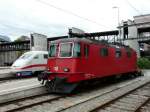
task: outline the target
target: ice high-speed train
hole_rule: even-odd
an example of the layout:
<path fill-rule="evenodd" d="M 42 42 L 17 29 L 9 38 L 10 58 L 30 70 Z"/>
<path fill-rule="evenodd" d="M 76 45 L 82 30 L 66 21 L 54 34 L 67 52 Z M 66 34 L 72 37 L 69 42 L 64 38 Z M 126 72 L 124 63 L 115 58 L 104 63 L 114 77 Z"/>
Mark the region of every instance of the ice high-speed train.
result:
<path fill-rule="evenodd" d="M 17 59 L 12 65 L 11 68 L 13 73 L 17 76 L 27 76 L 36 75 L 46 70 L 47 60 L 48 56 L 48 52 L 46 51 L 30 51 L 25 53 Z"/>

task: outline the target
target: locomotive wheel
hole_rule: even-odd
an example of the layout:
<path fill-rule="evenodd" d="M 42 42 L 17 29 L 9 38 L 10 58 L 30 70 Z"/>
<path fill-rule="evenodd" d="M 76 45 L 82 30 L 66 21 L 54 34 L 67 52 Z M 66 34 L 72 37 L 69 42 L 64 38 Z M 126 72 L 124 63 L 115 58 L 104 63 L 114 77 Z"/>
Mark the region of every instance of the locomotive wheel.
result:
<path fill-rule="evenodd" d="M 132 78 L 138 77 L 137 76 L 136 72 L 135 71 L 133 74 L 132 72 Z"/>

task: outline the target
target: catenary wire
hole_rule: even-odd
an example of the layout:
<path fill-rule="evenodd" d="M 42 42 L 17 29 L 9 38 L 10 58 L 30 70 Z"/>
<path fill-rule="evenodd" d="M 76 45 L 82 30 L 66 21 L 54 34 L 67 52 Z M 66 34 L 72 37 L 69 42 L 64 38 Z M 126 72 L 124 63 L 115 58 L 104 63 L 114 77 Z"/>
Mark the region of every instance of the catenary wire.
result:
<path fill-rule="evenodd" d="M 45 1 L 41 0 L 35 0 L 43 4 L 56 9 L 62 12 L 66 13 L 70 15 L 72 15 L 79 18 L 87 21 L 98 25 L 99 26 L 111 29 L 113 28 L 110 28 L 110 27 L 99 23 L 95 21 L 85 17 L 79 15 L 75 13 L 70 11 L 56 6 Z"/>

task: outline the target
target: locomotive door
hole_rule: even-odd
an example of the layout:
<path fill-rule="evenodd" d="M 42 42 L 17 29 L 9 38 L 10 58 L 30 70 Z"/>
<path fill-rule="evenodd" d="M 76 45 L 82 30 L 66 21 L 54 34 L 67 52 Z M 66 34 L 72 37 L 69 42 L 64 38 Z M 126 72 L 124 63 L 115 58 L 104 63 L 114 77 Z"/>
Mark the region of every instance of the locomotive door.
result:
<path fill-rule="evenodd" d="M 89 69 L 89 63 L 88 65 L 89 57 L 89 45 L 88 44 L 84 44 L 83 47 L 82 60 L 82 67 L 81 65 L 83 72 L 87 73 Z"/>

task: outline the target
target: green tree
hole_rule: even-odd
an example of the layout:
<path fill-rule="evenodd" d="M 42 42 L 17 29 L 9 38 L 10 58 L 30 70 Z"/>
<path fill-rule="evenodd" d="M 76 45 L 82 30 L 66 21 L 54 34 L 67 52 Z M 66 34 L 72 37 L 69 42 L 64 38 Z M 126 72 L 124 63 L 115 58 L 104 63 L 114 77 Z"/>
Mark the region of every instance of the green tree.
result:
<path fill-rule="evenodd" d="M 19 37 L 13 42 L 18 42 L 22 41 L 29 40 L 29 38 L 30 37 L 26 36 L 23 35 Z M 17 58 L 19 58 L 22 54 L 26 52 L 27 51 L 16 51 L 17 54 Z"/>
<path fill-rule="evenodd" d="M 139 58 L 137 62 L 139 68 L 144 69 L 150 69 L 150 61 L 146 58 Z"/>

